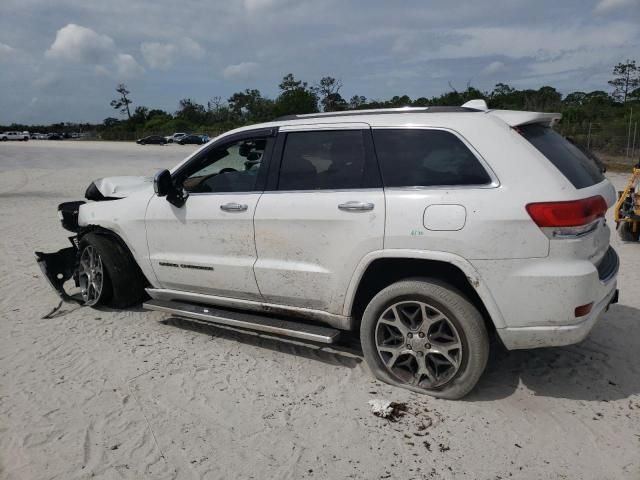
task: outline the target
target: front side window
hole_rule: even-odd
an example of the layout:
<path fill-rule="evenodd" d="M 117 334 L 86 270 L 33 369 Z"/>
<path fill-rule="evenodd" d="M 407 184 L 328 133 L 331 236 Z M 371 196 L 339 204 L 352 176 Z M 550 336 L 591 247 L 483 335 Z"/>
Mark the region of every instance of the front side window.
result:
<path fill-rule="evenodd" d="M 286 137 L 278 185 L 278 190 L 310 190 L 363 188 L 367 186 L 366 169 L 366 155 L 363 134 L 362 130 L 344 130 L 340 131 L 319 131 L 297 132 L 288 133 Z"/>
<path fill-rule="evenodd" d="M 448 131 L 423 129 L 375 129 L 373 133 L 374 143 L 385 187 L 422 187 L 437 186 L 482 185 L 489 184 L 491 179 L 477 158 L 458 137 Z"/>
<path fill-rule="evenodd" d="M 263 138 L 242 140 L 207 150 L 194 164 L 189 166 L 181 182 L 186 191 L 194 193 L 241 192 L 250 192 L 256 189 L 258 174 L 262 166 L 262 161 L 267 145 L 267 139 Z"/>

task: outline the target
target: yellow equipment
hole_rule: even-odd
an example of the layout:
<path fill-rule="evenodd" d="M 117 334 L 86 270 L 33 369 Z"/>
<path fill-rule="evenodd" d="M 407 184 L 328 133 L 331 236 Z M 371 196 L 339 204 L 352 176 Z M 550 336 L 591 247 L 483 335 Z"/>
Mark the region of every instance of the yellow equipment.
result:
<path fill-rule="evenodd" d="M 633 168 L 631 178 L 624 191 L 619 192 L 619 197 L 614 208 L 614 217 L 620 237 L 624 241 L 640 241 L 640 191 L 639 187 L 640 179 L 640 162 Z"/>

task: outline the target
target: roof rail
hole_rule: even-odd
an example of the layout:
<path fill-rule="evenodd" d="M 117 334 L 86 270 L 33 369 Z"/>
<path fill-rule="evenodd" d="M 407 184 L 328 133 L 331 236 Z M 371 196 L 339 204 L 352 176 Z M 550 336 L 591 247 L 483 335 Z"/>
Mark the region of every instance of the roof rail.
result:
<path fill-rule="evenodd" d="M 279 121 L 303 119 L 314 119 L 328 117 L 348 116 L 371 115 L 401 113 L 431 113 L 472 112 L 480 110 L 466 106 L 461 107 L 451 106 L 453 107 L 443 106 L 431 106 L 429 107 L 410 107 L 388 108 L 373 109 L 351 110 L 305 114 L 298 114 L 282 116 L 275 119 L 275 121 Z"/>

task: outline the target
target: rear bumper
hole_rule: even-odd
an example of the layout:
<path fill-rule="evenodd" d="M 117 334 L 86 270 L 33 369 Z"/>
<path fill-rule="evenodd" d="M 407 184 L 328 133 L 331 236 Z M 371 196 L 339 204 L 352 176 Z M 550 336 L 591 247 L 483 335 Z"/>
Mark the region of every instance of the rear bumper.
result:
<path fill-rule="evenodd" d="M 569 345 L 581 342 L 586 338 L 601 315 L 608 309 L 609 305 L 617 303 L 618 299 L 618 291 L 614 282 L 612 289 L 603 300 L 593 307 L 591 313 L 578 323 L 570 325 L 554 326 L 544 326 L 505 328 L 498 331 L 501 339 L 507 349 L 511 350 L 520 349 L 527 349 L 543 347 L 553 347 Z"/>
<path fill-rule="evenodd" d="M 617 278 L 619 259 L 613 248 L 609 249 L 597 266 L 587 260 L 574 260 L 555 257 L 492 261 L 474 261 L 474 265 L 491 292 L 504 320 L 504 327 L 496 330 L 507 349 L 520 349 L 568 345 L 580 342 L 588 335 L 599 317 L 611 303 L 617 302 Z M 587 315 L 576 317 L 575 308 L 592 304 L 591 310 Z"/>

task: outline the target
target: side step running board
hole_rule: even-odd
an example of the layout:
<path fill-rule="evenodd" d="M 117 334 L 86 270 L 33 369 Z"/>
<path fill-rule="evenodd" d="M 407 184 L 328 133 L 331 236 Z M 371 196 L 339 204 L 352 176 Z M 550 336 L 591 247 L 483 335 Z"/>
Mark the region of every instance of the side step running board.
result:
<path fill-rule="evenodd" d="M 210 306 L 206 306 L 175 301 L 160 300 L 154 299 L 144 303 L 142 308 L 174 314 L 179 317 L 185 317 L 203 322 L 241 328 L 321 343 L 330 344 L 334 343 L 340 335 L 340 330 L 327 327 L 276 319 L 255 314 L 226 310 Z"/>

